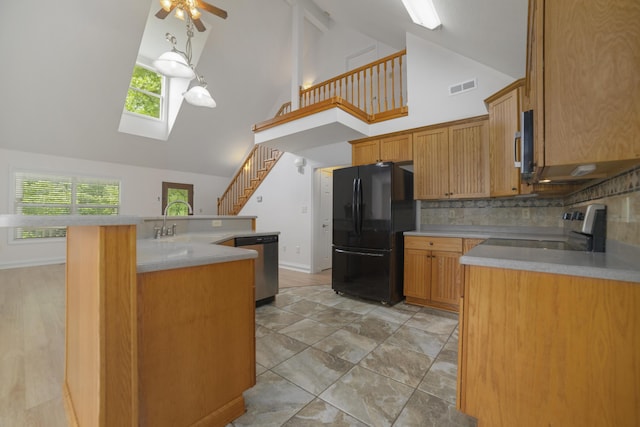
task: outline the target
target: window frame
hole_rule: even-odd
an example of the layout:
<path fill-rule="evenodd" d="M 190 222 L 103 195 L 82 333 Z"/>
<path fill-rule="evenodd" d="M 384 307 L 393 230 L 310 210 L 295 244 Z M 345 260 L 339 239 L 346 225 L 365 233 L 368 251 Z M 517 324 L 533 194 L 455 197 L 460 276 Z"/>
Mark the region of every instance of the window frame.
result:
<path fill-rule="evenodd" d="M 165 210 L 168 203 L 168 193 L 169 189 L 176 189 L 187 190 L 187 201 L 192 208 L 193 212 L 192 213 L 188 213 L 188 216 L 192 215 L 195 211 L 194 204 L 194 185 L 192 184 L 169 182 L 162 181 L 162 192 L 161 213 L 163 216 Z"/>
<path fill-rule="evenodd" d="M 69 215 L 80 215 L 82 210 L 88 208 L 106 208 L 116 210 L 112 215 L 119 215 L 122 207 L 122 182 L 121 178 L 50 171 L 27 169 L 14 169 L 11 174 L 11 196 L 12 212 L 17 215 L 23 215 L 22 208 L 27 207 L 49 207 L 68 208 Z M 70 203 L 25 203 L 18 200 L 18 194 L 24 191 L 22 183 L 18 192 L 18 180 L 25 181 L 38 178 L 52 182 L 67 183 L 71 185 Z M 14 227 L 12 233 L 8 233 L 9 242 L 21 244 L 28 243 L 38 243 L 62 241 L 66 238 L 66 227 Z M 110 204 L 94 204 L 78 203 L 78 195 L 83 193 L 78 191 L 78 186 L 84 184 L 118 185 L 118 200 L 116 205 Z M 27 237 L 17 237 L 25 228 L 36 230 L 52 229 L 53 236 Z M 58 215 L 38 215 L 42 216 L 60 216 Z M 91 214 L 83 214 L 88 216 Z"/>
<path fill-rule="evenodd" d="M 136 61 L 129 80 L 128 90 L 133 90 L 141 93 L 159 98 L 160 102 L 160 110 L 159 117 L 155 117 L 130 111 L 126 108 L 126 101 L 128 94 L 125 98 L 125 102 L 123 106 L 123 112 L 138 118 L 146 119 L 161 122 L 166 122 L 167 102 L 167 86 L 169 83 L 169 79 L 150 66 L 138 61 Z M 143 68 L 159 76 L 161 80 L 161 88 L 160 95 L 131 86 L 131 80 L 136 66 Z"/>

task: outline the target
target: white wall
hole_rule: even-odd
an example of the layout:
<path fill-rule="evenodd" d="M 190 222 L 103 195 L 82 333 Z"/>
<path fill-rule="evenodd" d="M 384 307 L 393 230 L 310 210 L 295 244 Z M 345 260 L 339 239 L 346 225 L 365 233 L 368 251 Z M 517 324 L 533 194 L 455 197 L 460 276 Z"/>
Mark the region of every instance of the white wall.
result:
<path fill-rule="evenodd" d="M 319 31 L 310 31 L 311 35 L 307 37 L 306 43 L 311 43 L 310 37 L 317 38 L 313 45 L 315 49 L 311 58 L 306 55 L 303 73 L 303 82 L 312 82 L 316 84 L 334 77 L 347 71 L 347 57 L 356 54 L 373 47 L 378 59 L 396 52 L 396 50 L 365 35 L 334 22 L 329 31 L 323 33 Z"/>
<path fill-rule="evenodd" d="M 217 199 L 226 188 L 231 178 L 133 166 L 113 163 L 91 161 L 62 157 L 0 149 L 0 210 L 0 214 L 13 214 L 12 191 L 14 170 L 31 170 L 47 172 L 117 178 L 121 181 L 121 215 L 157 216 L 161 214 L 161 189 L 162 181 L 194 184 L 194 214 L 213 215 L 217 214 Z M 65 256 L 65 241 L 37 243 L 29 242 L 9 243 L 10 229 L 0 228 L 0 268 L 4 268 L 62 262 Z"/>
<path fill-rule="evenodd" d="M 306 165 L 299 170 L 294 164 L 294 159 L 300 157 L 289 153 L 285 153 L 271 171 L 243 208 L 239 215 L 257 215 L 256 227 L 257 231 L 271 232 L 279 230 L 279 263 L 281 267 L 307 272 L 311 272 L 312 256 L 312 221 L 313 171 L 318 167 L 318 163 L 306 158 Z M 262 198 L 261 202 L 257 201 Z"/>

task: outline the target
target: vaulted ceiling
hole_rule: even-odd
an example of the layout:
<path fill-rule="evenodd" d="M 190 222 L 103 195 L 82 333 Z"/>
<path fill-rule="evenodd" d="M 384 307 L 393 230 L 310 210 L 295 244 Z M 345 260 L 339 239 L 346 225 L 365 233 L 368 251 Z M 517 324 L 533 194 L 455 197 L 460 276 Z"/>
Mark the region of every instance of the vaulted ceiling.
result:
<path fill-rule="evenodd" d="M 2 2 L 0 6 L 0 52 L 3 58 L 0 77 L 0 148 L 34 152 L 231 177 L 253 143 L 252 125 L 269 118 L 289 93 L 291 69 L 292 0 L 211 0 L 213 4 L 228 11 L 229 17 L 225 20 L 203 14 L 208 40 L 198 64 L 198 71 L 205 76 L 218 107 L 214 109 L 198 108 L 184 103 L 168 141 L 161 141 L 121 133 L 117 131 L 128 84 L 150 9 L 150 0 L 118 0 L 102 1 L 59 0 L 53 4 L 14 2 Z M 523 77 L 527 0 L 513 0 L 433 0 L 443 22 L 443 28 L 433 32 L 413 25 L 399 0 L 312 0 L 337 23 L 349 27 L 398 50 L 404 48 L 406 32 L 411 32 L 517 78 Z M 184 44 L 185 34 L 176 34 L 180 43 Z"/>

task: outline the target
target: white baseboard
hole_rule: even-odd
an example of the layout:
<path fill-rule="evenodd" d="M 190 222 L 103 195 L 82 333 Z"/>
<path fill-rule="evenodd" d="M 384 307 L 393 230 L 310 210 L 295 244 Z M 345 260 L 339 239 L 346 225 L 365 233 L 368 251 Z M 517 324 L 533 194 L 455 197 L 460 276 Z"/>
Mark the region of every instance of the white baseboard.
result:
<path fill-rule="evenodd" d="M 20 268 L 42 266 L 46 265 L 61 264 L 65 264 L 66 260 L 65 256 L 60 258 L 37 259 L 20 261 L 6 262 L 0 262 L 0 269 L 7 269 Z"/>
<path fill-rule="evenodd" d="M 311 273 L 311 269 L 309 265 L 302 264 L 288 263 L 279 263 L 279 267 L 282 268 L 295 271 L 306 273 Z"/>

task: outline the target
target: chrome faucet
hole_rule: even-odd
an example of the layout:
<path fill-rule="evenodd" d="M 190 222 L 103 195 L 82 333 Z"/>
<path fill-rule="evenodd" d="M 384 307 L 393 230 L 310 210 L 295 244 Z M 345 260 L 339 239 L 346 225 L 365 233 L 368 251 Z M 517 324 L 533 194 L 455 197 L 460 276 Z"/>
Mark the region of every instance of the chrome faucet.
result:
<path fill-rule="evenodd" d="M 167 213 L 169 207 L 175 204 L 181 203 L 186 205 L 190 214 L 193 214 L 193 209 L 189 203 L 185 201 L 181 200 L 177 200 L 167 204 L 164 210 L 163 220 L 163 224 L 158 235 L 162 236 L 175 235 L 175 223 L 169 230 L 166 226 Z M 156 232 L 156 234 L 156 239 L 158 236 Z"/>

